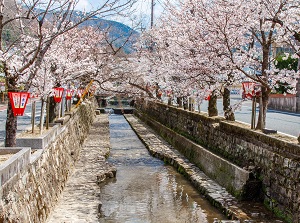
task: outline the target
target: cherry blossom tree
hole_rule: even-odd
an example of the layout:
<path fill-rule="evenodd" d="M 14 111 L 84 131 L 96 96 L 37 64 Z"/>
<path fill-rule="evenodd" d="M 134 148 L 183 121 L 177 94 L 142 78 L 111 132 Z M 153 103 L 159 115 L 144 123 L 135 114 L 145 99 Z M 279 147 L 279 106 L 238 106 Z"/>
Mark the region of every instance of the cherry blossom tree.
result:
<path fill-rule="evenodd" d="M 54 40 L 62 34 L 71 30 L 80 24 L 96 15 L 106 16 L 118 13 L 131 7 L 133 1 L 108 0 L 100 3 L 91 11 L 87 13 L 78 13 L 75 9 L 77 2 L 72 0 L 56 1 L 57 0 L 43 1 L 38 0 L 32 1 L 9 1 L 8 4 L 2 0 L 0 2 L 0 53 L 1 65 L 4 71 L 8 88 L 8 91 L 17 91 L 21 85 L 26 91 L 31 87 L 32 83 L 40 69 L 42 69 L 42 65 L 45 55 L 53 44 Z M 12 109 L 10 103 L 8 102 L 6 129 L 6 135 L 5 146 L 14 146 L 16 140 L 17 118 L 13 116 Z"/>
<path fill-rule="evenodd" d="M 155 47 L 148 55 L 148 62 L 155 74 L 154 81 L 164 81 L 163 85 L 172 86 L 172 79 L 176 79 L 176 87 L 186 92 L 191 92 L 196 83 L 199 89 L 203 88 L 207 93 L 208 89 L 213 92 L 222 88 L 243 80 L 251 80 L 261 85 L 262 107 L 256 128 L 261 129 L 265 127 L 266 114 L 268 101 L 271 91 L 277 84 L 279 80 L 284 81 L 294 86 L 299 73 L 293 71 L 279 70 L 274 66 L 275 55 L 273 50 L 275 46 L 287 45 L 294 48 L 295 54 L 291 57 L 299 59 L 299 43 L 295 37 L 299 32 L 299 1 L 274 1 L 256 0 L 252 1 L 242 0 L 237 1 L 229 0 L 225 1 L 197 0 L 180 1 L 174 5 L 169 4 L 167 12 L 158 25 L 149 32 L 150 43 Z"/>

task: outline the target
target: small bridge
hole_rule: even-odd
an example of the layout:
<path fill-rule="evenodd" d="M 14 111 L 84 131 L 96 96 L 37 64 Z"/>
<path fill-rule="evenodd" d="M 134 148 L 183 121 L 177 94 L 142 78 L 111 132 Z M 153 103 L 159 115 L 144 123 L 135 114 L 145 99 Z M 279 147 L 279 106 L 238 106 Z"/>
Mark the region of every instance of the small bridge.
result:
<path fill-rule="evenodd" d="M 99 108 L 97 110 L 101 111 L 99 112 L 101 113 L 105 113 L 124 114 L 133 114 L 134 106 L 134 100 L 135 99 L 124 96 L 117 96 L 101 95 L 97 95 L 94 97 L 96 97 L 98 104 Z"/>

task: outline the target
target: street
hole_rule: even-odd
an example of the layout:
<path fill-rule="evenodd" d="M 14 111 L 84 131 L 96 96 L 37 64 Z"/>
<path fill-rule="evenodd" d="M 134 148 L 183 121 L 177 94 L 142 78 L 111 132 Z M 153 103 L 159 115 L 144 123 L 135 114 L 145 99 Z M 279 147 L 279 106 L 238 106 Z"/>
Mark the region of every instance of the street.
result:
<path fill-rule="evenodd" d="M 279 111 L 270 109 L 269 108 L 267 112 L 266 127 L 268 129 L 277 130 L 278 132 L 298 137 L 300 130 L 300 114 L 296 113 Z M 251 125 L 252 100 L 248 100 L 243 102 L 241 108 L 235 111 L 235 117 L 236 121 L 239 121 Z M 223 109 L 222 100 L 218 100 L 218 110 L 219 116 L 223 116 Z M 207 111 L 207 100 L 201 106 L 201 111 Z M 232 99 L 231 102 L 232 105 L 241 101 L 241 99 Z M 259 109 L 257 106 L 256 113 L 256 122 L 259 110 Z"/>
<path fill-rule="evenodd" d="M 298 136 L 300 132 L 300 114 L 296 113 L 287 112 L 268 109 L 267 113 L 266 126 L 267 129 L 271 129 L 276 130 L 279 132 L 298 137 Z M 243 102 L 243 105 L 241 111 L 237 110 L 235 113 L 236 120 L 244 122 L 250 124 L 251 122 L 252 102 L 250 101 L 245 101 L 247 102 Z M 258 107 L 256 113 L 258 117 L 258 112 Z M 256 119 L 257 121 L 257 116 Z"/>

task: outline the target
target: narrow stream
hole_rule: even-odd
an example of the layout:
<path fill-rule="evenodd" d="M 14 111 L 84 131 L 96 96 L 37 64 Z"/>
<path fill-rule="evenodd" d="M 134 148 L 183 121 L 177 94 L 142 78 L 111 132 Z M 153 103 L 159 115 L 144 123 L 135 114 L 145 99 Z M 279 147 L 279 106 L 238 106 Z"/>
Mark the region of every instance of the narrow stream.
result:
<path fill-rule="evenodd" d="M 191 223 L 212 223 L 214 218 L 226 219 L 221 213 L 209 204 L 189 182 L 172 167 L 164 164 L 164 162 L 155 158 L 150 155 L 145 147 L 122 115 L 110 115 L 110 132 L 112 149 L 108 162 L 113 163 L 117 168 L 117 174 L 116 178 L 105 182 L 101 186 L 100 200 L 102 203 L 102 215 L 98 222 L 125 223 Z"/>

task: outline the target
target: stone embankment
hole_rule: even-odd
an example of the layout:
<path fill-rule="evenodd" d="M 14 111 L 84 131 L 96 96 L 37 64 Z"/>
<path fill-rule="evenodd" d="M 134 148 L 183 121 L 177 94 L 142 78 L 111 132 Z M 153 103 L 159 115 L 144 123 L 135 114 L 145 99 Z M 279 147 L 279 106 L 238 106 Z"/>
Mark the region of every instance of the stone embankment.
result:
<path fill-rule="evenodd" d="M 174 106 L 170 106 L 157 102 L 140 99 L 136 101 L 136 107 L 135 114 L 149 125 L 173 146 L 188 158 L 211 178 L 215 180 L 221 185 L 225 187 L 231 192 L 231 190 L 218 176 L 224 175 L 224 179 L 228 176 L 222 173 L 223 167 L 217 175 L 207 170 L 207 165 L 200 162 L 201 153 L 193 147 L 184 143 L 176 136 L 170 133 L 175 132 L 206 148 L 207 150 L 252 173 L 253 185 L 261 185 L 254 190 L 251 183 L 247 189 L 245 195 L 262 200 L 267 207 L 279 217 L 290 223 L 300 223 L 300 186 L 299 182 L 300 172 L 300 146 L 296 138 L 281 134 L 267 134 L 261 131 L 250 129 L 249 125 L 227 120 L 219 116 L 209 117 L 204 113 L 192 112 Z"/>
<path fill-rule="evenodd" d="M 158 136 L 133 115 L 125 115 L 125 117 L 139 137 L 144 143 L 152 155 L 163 160 L 167 163 L 174 166 L 180 173 L 184 174 L 199 191 L 202 194 L 215 206 L 221 210 L 229 219 L 236 220 L 240 220 L 243 222 L 265 222 L 263 223 L 272 222 L 283 222 L 273 217 L 271 213 L 264 209 L 261 204 L 248 202 L 247 208 L 244 203 L 239 201 L 229 193 L 224 188 L 208 177 L 198 168 L 176 150 L 166 143 Z"/>
<path fill-rule="evenodd" d="M 87 138 L 84 143 L 74 170 L 67 182 L 64 190 L 57 204 L 47 221 L 49 223 L 56 223 L 71 222 L 73 223 L 98 222 L 98 217 L 100 213 L 101 207 L 99 196 L 100 191 L 98 184 L 99 183 L 107 178 L 115 177 L 116 173 L 116 169 L 105 161 L 109 153 L 110 149 L 109 132 L 108 117 L 106 114 L 96 115 L 96 119 L 92 125 Z"/>

